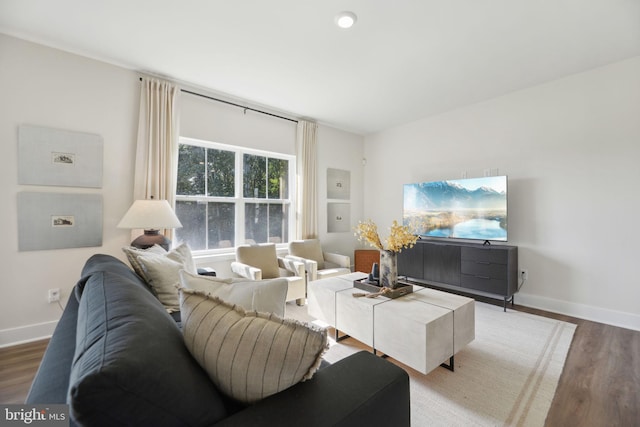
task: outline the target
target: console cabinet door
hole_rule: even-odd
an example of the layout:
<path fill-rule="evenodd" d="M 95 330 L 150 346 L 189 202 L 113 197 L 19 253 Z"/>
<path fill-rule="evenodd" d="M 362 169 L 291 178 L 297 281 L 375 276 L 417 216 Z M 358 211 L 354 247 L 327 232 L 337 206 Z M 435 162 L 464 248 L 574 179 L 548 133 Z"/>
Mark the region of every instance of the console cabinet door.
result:
<path fill-rule="evenodd" d="M 458 286 L 460 283 L 460 267 L 461 257 L 460 259 L 461 250 L 460 246 L 437 244 L 424 244 L 424 269 L 423 278 L 429 282 L 443 283 Z"/>
<path fill-rule="evenodd" d="M 399 276 L 407 276 L 408 278 L 421 279 L 423 278 L 423 245 L 418 242 L 413 248 L 407 248 L 402 250 L 398 256 L 398 272 Z"/>

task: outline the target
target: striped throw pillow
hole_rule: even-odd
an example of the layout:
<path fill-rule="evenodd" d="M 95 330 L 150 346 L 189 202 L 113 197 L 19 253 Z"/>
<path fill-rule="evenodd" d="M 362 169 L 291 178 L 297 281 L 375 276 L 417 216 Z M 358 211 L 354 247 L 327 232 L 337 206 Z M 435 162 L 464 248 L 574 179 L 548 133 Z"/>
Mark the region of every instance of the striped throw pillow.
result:
<path fill-rule="evenodd" d="M 246 312 L 241 308 L 198 291 L 181 289 L 181 312 L 183 333 L 186 346 L 220 391 L 241 402 L 252 403 L 279 392 L 297 383 L 311 378 L 320 364 L 322 355 L 327 348 L 327 331 L 295 320 L 283 319 L 273 314 L 260 313 L 253 311 Z"/>

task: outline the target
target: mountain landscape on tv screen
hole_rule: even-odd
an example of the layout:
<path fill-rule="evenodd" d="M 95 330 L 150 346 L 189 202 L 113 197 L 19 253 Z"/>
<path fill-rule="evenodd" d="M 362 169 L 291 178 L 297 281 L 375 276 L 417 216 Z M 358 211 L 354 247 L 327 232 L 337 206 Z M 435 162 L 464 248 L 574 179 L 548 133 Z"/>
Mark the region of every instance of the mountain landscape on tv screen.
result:
<path fill-rule="evenodd" d="M 497 191 L 488 187 L 479 187 L 474 190 L 469 190 L 456 183 L 455 181 L 439 181 L 414 184 L 416 193 L 416 202 L 413 208 L 423 210 L 454 210 L 459 208 L 466 209 L 503 209 L 506 204 L 506 193 Z"/>
<path fill-rule="evenodd" d="M 463 180 L 441 181 L 407 184 L 404 189 L 404 208 L 403 221 L 405 225 L 409 225 L 417 234 L 434 237 L 448 237 L 489 240 L 506 240 L 507 228 L 507 208 L 506 177 L 492 177 L 487 178 Z"/>

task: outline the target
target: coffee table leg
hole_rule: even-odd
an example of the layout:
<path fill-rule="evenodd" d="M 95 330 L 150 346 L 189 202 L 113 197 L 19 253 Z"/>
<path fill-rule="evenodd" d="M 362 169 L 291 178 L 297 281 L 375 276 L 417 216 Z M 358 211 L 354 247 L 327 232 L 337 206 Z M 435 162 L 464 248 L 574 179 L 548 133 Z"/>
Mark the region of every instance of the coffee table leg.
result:
<path fill-rule="evenodd" d="M 441 366 L 453 372 L 454 372 L 454 356 L 451 356 L 449 360 L 449 364 L 443 363 L 439 366 Z"/>
<path fill-rule="evenodd" d="M 339 334 L 339 330 L 337 329 L 335 329 L 335 341 L 338 342 L 350 337 L 350 336 L 346 334 L 340 337 Z"/>
<path fill-rule="evenodd" d="M 387 354 L 383 353 L 378 353 L 378 352 L 374 347 L 373 350 L 373 354 L 377 356 L 378 355 L 382 358 L 386 359 L 386 358 L 390 357 Z"/>

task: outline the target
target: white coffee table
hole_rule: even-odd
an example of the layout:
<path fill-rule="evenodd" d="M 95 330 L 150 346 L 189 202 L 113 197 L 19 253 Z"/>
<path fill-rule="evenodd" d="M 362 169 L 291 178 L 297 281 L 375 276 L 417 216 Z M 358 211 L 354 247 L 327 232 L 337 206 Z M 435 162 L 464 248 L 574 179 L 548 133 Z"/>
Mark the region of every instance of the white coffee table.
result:
<path fill-rule="evenodd" d="M 418 292 L 406 296 L 410 299 L 413 299 L 428 304 L 441 307 L 453 311 L 453 355 L 461 349 L 475 339 L 475 302 L 473 299 L 458 295 L 429 288 L 423 288 Z"/>
<path fill-rule="evenodd" d="M 353 287 L 353 281 L 364 277 L 364 273 L 353 273 L 348 275 L 313 281 L 308 284 L 308 306 L 309 314 L 335 328 L 337 340 L 340 331 L 371 347 L 375 353 L 379 351 L 425 374 L 441 365 L 454 370 L 454 355 L 475 338 L 475 303 L 473 299 L 414 285 L 414 293 L 395 299 L 383 297 L 371 298 L 354 298 L 353 293 L 365 291 Z"/>
<path fill-rule="evenodd" d="M 362 293 L 366 291 L 353 287 L 340 291 L 336 293 L 336 340 L 339 340 L 339 331 L 373 348 L 375 352 L 376 347 L 374 341 L 374 311 L 377 316 L 376 307 L 387 302 L 389 298 L 365 298 L 363 297 L 357 298 L 352 295 L 355 293 Z"/>
<path fill-rule="evenodd" d="M 353 288 L 353 281 L 362 279 L 368 275 L 358 272 L 348 274 L 309 282 L 307 288 L 307 296 L 308 314 L 313 317 L 329 325 L 336 329 L 336 293 L 344 290 Z"/>

